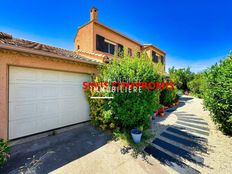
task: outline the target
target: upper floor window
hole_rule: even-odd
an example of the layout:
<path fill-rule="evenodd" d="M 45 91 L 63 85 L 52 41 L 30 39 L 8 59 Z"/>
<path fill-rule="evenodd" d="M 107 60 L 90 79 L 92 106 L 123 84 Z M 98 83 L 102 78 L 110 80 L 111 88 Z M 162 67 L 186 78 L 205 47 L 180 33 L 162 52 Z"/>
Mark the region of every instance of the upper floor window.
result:
<path fill-rule="evenodd" d="M 105 52 L 108 53 L 113 54 L 114 56 L 115 50 L 115 46 L 117 45 L 105 39 L 106 48 Z"/>
<path fill-rule="evenodd" d="M 128 56 L 132 56 L 132 49 L 130 48 L 128 48 Z"/>
<path fill-rule="evenodd" d="M 161 56 L 161 61 L 163 65 L 165 61 L 165 60 L 164 56 Z"/>
<path fill-rule="evenodd" d="M 152 51 L 152 61 L 156 63 L 158 63 L 158 57 L 155 52 L 156 51 Z"/>
<path fill-rule="evenodd" d="M 114 43 L 107 40 L 102 36 L 101 36 L 97 34 L 96 37 L 96 50 L 111 54 L 114 54 L 115 52 L 115 47 L 116 43 L 115 45 Z"/>
<path fill-rule="evenodd" d="M 118 45 L 118 55 L 119 57 L 123 57 L 124 52 L 124 48 L 123 45 L 119 44 Z"/>
<path fill-rule="evenodd" d="M 96 50 L 104 52 L 105 50 L 105 40 L 104 42 L 105 38 L 99 35 L 96 35 Z"/>

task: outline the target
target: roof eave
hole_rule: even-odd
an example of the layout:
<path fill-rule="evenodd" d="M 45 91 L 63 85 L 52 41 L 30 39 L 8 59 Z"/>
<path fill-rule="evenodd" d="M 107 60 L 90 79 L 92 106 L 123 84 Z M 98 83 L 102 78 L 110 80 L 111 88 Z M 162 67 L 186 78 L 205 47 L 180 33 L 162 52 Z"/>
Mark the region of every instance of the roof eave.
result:
<path fill-rule="evenodd" d="M 26 48 L 18 47 L 10 45 L 0 44 L 0 49 L 3 49 L 16 51 L 20 52 L 33 54 L 38 55 L 51 57 L 60 59 L 65 60 L 73 61 L 82 63 L 87 64 L 98 65 L 101 63 L 99 62 L 89 61 L 85 61 L 77 58 L 73 58 L 60 55 L 58 55 L 51 53 L 42 51 L 34 50 Z M 81 56 L 77 55 L 80 57 L 83 57 Z"/>

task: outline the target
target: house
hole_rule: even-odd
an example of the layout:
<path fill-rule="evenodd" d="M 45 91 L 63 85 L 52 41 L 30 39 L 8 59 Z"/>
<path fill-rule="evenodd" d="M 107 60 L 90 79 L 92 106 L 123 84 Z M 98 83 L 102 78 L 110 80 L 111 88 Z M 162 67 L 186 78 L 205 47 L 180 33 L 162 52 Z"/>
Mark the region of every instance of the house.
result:
<path fill-rule="evenodd" d="M 78 28 L 74 42 L 75 50 L 78 54 L 82 55 L 102 61 L 103 57 L 108 58 L 113 58 L 115 54 L 117 57 L 120 51 L 125 49 L 126 47 L 128 55 L 134 56 L 136 53 L 139 54 L 143 51 L 145 51 L 149 57 L 152 57 L 154 63 L 163 62 L 161 63 L 165 64 L 165 52 L 155 46 L 151 44 L 142 44 L 122 34 L 103 24 L 98 21 L 98 11 L 95 7 L 90 10 L 90 21 L 82 26 Z"/>
<path fill-rule="evenodd" d="M 118 54 L 118 50 L 128 48 L 128 52 L 132 57 L 137 52 L 145 51 L 149 56 L 153 57 L 153 61 L 156 63 L 160 61 L 165 63 L 165 53 L 153 45 L 142 45 L 126 36 L 117 32 L 106 26 L 98 22 L 97 17 L 98 13 L 96 8 L 92 8 L 90 14 L 91 18 L 90 22 L 79 28 L 74 41 L 75 49 L 74 51 L 67 50 L 23 39 L 17 39 L 6 33 L 0 31 L 0 138 L 11 140 L 75 124 L 84 122 L 89 120 L 89 107 L 82 86 L 82 82 L 90 80 L 92 75 L 97 73 L 97 65 L 103 62 L 107 62 L 112 58 L 114 54 Z"/>
<path fill-rule="evenodd" d="M 14 38 L 10 35 L 2 32 L 0 32 L 0 138 L 8 139 L 10 140 L 62 127 L 78 123 L 84 122 L 89 120 L 89 106 L 82 88 L 83 81 L 88 81 L 93 73 L 97 72 L 96 66 L 99 64 L 99 61 L 81 56 L 72 51 L 62 49 L 26 40 Z"/>

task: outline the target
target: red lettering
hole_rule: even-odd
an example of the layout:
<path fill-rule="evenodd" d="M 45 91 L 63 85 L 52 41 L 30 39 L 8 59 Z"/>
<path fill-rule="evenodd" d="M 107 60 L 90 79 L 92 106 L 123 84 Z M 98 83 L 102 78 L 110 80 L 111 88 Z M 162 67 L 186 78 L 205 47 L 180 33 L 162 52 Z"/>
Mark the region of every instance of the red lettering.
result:
<path fill-rule="evenodd" d="M 154 90 L 156 86 L 154 82 L 150 82 L 148 83 L 148 87 L 150 90 Z M 151 86 L 152 85 L 154 86 Z"/>
<path fill-rule="evenodd" d="M 89 88 L 90 87 L 90 83 L 86 82 L 83 82 L 83 89 L 85 90 Z"/>

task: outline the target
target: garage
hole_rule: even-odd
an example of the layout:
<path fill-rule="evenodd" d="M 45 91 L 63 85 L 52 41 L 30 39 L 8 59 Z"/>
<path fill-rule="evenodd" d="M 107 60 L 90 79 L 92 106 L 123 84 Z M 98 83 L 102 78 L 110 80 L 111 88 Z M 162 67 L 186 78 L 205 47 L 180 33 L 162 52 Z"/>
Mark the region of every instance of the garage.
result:
<path fill-rule="evenodd" d="M 11 66 L 9 68 L 9 115 L 8 138 L 13 139 L 62 127 L 82 122 L 89 120 L 89 106 L 82 87 L 82 83 L 85 81 L 89 81 L 91 75 L 79 73 L 74 73 L 59 71 L 30 68 Z"/>

